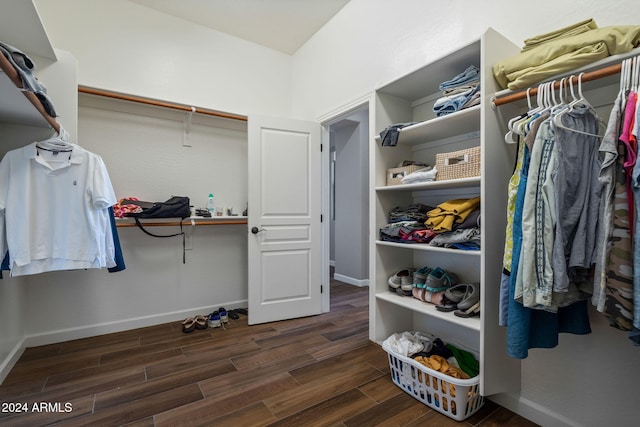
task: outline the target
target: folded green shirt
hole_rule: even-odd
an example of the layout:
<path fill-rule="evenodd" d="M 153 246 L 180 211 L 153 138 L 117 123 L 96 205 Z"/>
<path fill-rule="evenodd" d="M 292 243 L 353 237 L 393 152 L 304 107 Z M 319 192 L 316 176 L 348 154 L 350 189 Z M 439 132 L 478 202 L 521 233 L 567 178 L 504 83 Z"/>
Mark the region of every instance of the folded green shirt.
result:
<path fill-rule="evenodd" d="M 627 52 L 640 45 L 640 26 L 614 26 L 595 29 L 576 35 L 551 41 L 502 61 L 494 64 L 493 69 L 494 76 L 502 88 L 516 89 L 525 88 L 544 80 L 567 71 L 580 67 L 609 56 Z"/>
<path fill-rule="evenodd" d="M 524 41 L 524 46 L 522 49 L 523 52 L 531 49 L 548 42 L 576 35 L 598 28 L 598 27 L 593 18 L 591 18 L 557 30 L 529 38 Z"/>

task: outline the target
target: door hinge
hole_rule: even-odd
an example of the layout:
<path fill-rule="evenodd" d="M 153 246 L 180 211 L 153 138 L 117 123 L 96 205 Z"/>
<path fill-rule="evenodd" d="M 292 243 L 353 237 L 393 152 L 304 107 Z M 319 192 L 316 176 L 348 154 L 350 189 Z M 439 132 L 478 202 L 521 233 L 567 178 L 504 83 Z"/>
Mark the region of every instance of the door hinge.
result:
<path fill-rule="evenodd" d="M 323 216 L 322 213 L 320 217 L 321 217 L 320 220 L 322 224 L 323 221 Z"/>
<path fill-rule="evenodd" d="M 320 151 L 323 152 L 323 144 L 320 144 Z"/>
<path fill-rule="evenodd" d="M 320 286 L 321 290 L 321 293 L 323 293 L 323 285 Z"/>

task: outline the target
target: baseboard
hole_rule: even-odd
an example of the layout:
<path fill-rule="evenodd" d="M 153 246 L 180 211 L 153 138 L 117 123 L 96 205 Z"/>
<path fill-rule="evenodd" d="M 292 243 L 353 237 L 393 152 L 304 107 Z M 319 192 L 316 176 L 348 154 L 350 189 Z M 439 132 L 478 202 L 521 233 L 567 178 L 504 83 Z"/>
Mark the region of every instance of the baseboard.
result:
<path fill-rule="evenodd" d="M 335 267 L 335 260 L 331 260 L 330 259 L 329 264 L 331 267 Z"/>
<path fill-rule="evenodd" d="M 121 320 L 56 330 L 33 334 L 26 335 L 23 340 L 25 348 L 90 337 L 123 331 L 177 321 L 181 321 L 186 318 L 199 313 L 204 314 L 210 313 L 223 305 L 228 309 L 247 307 L 247 301 L 243 300 L 225 303 L 214 307 L 209 306 L 192 308 L 188 309 Z"/>
<path fill-rule="evenodd" d="M 349 284 L 361 287 L 368 286 L 369 286 L 369 279 L 356 279 L 351 277 L 336 273 L 334 273 L 333 278 L 338 281 Z"/>
<path fill-rule="evenodd" d="M 2 384 L 4 380 L 10 372 L 21 356 L 26 348 L 25 338 L 23 337 L 14 347 L 4 360 L 0 365 L 0 384 Z"/>
<path fill-rule="evenodd" d="M 494 395 L 488 397 L 488 399 L 537 424 L 546 427 L 563 427 L 576 426 L 580 424 L 556 412 L 552 411 L 548 408 L 544 407 L 533 401 L 513 393 L 503 393 Z"/>

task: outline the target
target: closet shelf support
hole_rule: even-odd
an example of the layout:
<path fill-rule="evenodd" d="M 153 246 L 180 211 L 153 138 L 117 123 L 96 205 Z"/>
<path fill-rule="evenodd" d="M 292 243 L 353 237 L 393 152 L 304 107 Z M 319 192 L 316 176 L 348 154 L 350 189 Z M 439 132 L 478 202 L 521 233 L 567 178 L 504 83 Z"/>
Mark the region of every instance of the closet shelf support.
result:
<path fill-rule="evenodd" d="M 621 65 L 620 63 L 582 74 L 582 82 L 588 82 L 620 73 L 621 69 Z M 527 90 L 525 90 L 498 97 L 494 97 L 492 100 L 492 106 L 495 107 L 517 101 L 522 99 L 526 99 L 527 95 Z M 537 86 L 531 88 L 528 95 L 533 96 L 537 94 Z M 559 80 L 555 82 L 554 87 L 556 90 L 560 88 L 560 82 Z"/>
<path fill-rule="evenodd" d="M 79 85 L 78 88 L 78 92 L 88 94 L 116 99 L 139 103 L 149 105 L 179 110 L 230 119 L 242 121 L 248 121 L 246 116 L 212 110 L 200 107 L 195 107 L 187 105 L 165 101 L 125 94 L 101 89 L 93 88 L 87 86 Z"/>

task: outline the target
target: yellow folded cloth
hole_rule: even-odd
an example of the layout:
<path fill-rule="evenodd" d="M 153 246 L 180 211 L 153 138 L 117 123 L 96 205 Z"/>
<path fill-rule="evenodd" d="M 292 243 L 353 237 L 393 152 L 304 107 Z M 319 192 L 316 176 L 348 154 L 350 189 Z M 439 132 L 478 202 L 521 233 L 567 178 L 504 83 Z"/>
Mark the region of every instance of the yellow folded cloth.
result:
<path fill-rule="evenodd" d="M 460 223 L 464 221 L 470 213 L 477 209 L 480 203 L 480 197 L 464 199 L 455 199 L 444 202 L 440 204 L 434 209 L 426 213 L 428 217 L 424 224 L 429 228 L 435 231 L 451 231 L 455 223 Z"/>
<path fill-rule="evenodd" d="M 598 28 L 580 34 L 551 41 L 494 64 L 492 69 L 495 78 L 502 88 L 516 89 L 525 88 L 557 75 L 588 64 L 608 56 L 625 53 L 640 45 L 640 26 L 633 26 L 629 25 Z"/>
<path fill-rule="evenodd" d="M 536 47 L 544 43 L 576 35 L 598 28 L 598 27 L 593 18 L 592 18 L 564 27 L 560 29 L 526 39 L 523 46 L 522 51 L 523 52 Z"/>

